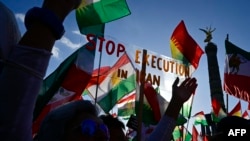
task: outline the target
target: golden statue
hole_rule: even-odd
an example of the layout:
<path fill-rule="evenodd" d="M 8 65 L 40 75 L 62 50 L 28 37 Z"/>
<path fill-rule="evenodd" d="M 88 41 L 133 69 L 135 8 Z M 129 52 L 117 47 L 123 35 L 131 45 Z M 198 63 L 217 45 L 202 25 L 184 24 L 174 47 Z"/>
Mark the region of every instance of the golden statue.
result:
<path fill-rule="evenodd" d="M 210 42 L 212 39 L 212 32 L 214 32 L 216 28 L 212 29 L 210 25 L 209 29 L 207 26 L 206 29 L 201 29 L 200 27 L 200 30 L 204 32 L 206 34 L 206 38 L 205 38 L 204 42 Z"/>

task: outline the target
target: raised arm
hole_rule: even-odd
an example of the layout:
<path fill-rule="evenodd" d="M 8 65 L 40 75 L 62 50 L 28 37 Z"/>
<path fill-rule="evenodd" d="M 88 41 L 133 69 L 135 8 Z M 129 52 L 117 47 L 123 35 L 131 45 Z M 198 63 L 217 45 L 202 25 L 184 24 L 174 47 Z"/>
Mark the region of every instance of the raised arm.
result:
<path fill-rule="evenodd" d="M 25 23 L 27 30 L 21 39 L 19 43 L 14 46 L 12 51 L 4 63 L 4 66 L 0 75 L 0 115 L 2 115 L 0 119 L 0 137 L 1 141 L 32 141 L 32 119 L 35 102 L 46 72 L 51 54 L 52 49 L 56 40 L 61 38 L 64 32 L 64 29 L 62 24 L 66 16 L 75 8 L 79 5 L 81 0 L 45 0 L 43 4 L 42 8 L 33 8 L 27 12 L 25 19 Z M 9 45 L 4 47 L 9 48 Z"/>
<path fill-rule="evenodd" d="M 170 141 L 172 136 L 172 133 L 176 125 L 176 123 L 180 110 L 182 107 L 185 101 L 187 101 L 194 92 L 197 86 L 197 83 L 195 78 L 186 78 L 178 87 L 179 79 L 177 77 L 172 86 L 172 97 L 168 106 L 165 112 L 165 113 L 159 122 L 156 127 L 147 140 L 148 141 Z"/>

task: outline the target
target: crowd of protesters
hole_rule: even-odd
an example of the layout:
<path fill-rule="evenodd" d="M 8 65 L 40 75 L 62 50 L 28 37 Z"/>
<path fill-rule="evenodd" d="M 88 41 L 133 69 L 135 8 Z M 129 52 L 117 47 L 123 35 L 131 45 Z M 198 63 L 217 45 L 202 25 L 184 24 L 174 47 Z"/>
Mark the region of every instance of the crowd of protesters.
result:
<path fill-rule="evenodd" d="M 51 54 L 52 49 L 56 40 L 60 40 L 64 33 L 64 29 L 63 22 L 69 13 L 80 5 L 81 0 L 44 0 L 42 7 L 33 7 L 27 13 L 25 19 L 26 32 L 21 37 L 14 15 L 10 9 L 0 2 L 0 51 L 0 116 L 0 137 L 1 141 L 30 141 L 34 140 L 41 141 L 94 141 L 122 141 L 128 140 L 124 131 L 125 127 L 119 120 L 108 115 L 99 116 L 99 112 L 92 102 L 85 100 L 80 100 L 68 103 L 63 105 L 49 113 L 43 121 L 36 137 L 32 137 L 32 118 L 36 100 L 42 83 L 46 73 Z M 184 102 L 188 100 L 198 86 L 196 78 L 187 78 L 179 84 L 179 78 L 177 77 L 172 86 L 172 98 L 163 116 L 151 134 L 143 140 L 150 141 L 167 141 L 171 140 L 173 131 L 181 108 Z M 224 126 L 220 126 L 221 131 L 223 131 Z"/>

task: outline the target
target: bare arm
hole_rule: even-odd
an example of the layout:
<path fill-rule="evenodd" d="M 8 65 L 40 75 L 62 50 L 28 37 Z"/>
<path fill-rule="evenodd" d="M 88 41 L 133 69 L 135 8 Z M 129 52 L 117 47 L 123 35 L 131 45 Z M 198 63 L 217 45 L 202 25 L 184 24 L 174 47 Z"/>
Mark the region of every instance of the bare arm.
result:
<path fill-rule="evenodd" d="M 187 101 L 194 92 L 197 86 L 196 79 L 194 78 L 189 78 L 185 79 L 178 87 L 179 79 L 178 77 L 173 84 L 172 87 L 172 98 L 165 112 L 165 113 L 157 125 L 157 126 L 151 134 L 147 140 L 148 141 L 168 141 L 171 139 L 172 135 L 172 133 L 176 125 L 176 122 L 181 108 L 185 101 Z"/>
<path fill-rule="evenodd" d="M 197 86 L 196 79 L 194 78 L 188 78 L 183 81 L 178 87 L 179 79 L 178 77 L 173 84 L 172 89 L 172 98 L 169 104 L 167 109 L 166 110 L 165 115 L 166 115 L 173 118 L 173 119 L 177 120 L 180 110 L 185 102 L 187 101 L 194 92 Z"/>

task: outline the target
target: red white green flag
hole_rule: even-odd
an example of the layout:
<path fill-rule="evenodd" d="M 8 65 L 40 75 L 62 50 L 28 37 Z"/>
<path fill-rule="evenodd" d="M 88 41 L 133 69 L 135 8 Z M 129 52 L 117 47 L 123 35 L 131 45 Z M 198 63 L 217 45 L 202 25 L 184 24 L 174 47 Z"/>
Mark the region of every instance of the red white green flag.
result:
<path fill-rule="evenodd" d="M 203 141 L 202 137 L 199 133 L 195 126 L 193 124 L 192 131 L 192 141 Z"/>
<path fill-rule="evenodd" d="M 136 76 L 135 69 L 132 64 L 129 57 L 125 52 L 111 68 L 111 69 L 102 75 L 99 76 L 99 80 L 97 83 L 97 80 L 93 81 L 90 82 L 87 87 L 88 90 L 92 96 L 103 110 L 104 110 L 104 112 L 108 113 L 121 98 L 130 93 L 136 89 Z"/>
<path fill-rule="evenodd" d="M 182 131 L 180 126 L 176 126 L 174 129 L 173 133 L 172 133 L 174 141 L 181 141 L 182 139 L 182 132 L 184 131 Z"/>
<path fill-rule="evenodd" d="M 204 52 L 196 42 L 189 34 L 186 28 L 184 21 L 182 20 L 177 26 L 173 32 L 170 41 L 170 45 L 172 57 L 175 59 L 180 60 L 185 64 L 190 64 L 195 70 L 198 67 L 200 58 Z"/>
<path fill-rule="evenodd" d="M 195 118 L 194 123 L 194 125 L 196 125 L 200 124 L 205 126 L 208 125 L 205 115 L 203 111 L 196 113 L 193 117 Z"/>
<path fill-rule="evenodd" d="M 223 88 L 226 93 L 234 96 L 245 101 L 250 102 L 250 86 L 249 88 L 250 80 L 250 53 L 238 47 L 227 40 L 225 40 L 226 56 L 225 62 L 224 77 L 224 81 Z"/>
<path fill-rule="evenodd" d="M 249 120 L 250 118 L 247 110 L 246 109 L 242 115 L 242 118 L 247 119 Z"/>
<path fill-rule="evenodd" d="M 235 106 L 228 114 L 230 116 L 236 116 L 241 117 L 242 116 L 241 111 L 241 105 L 240 100 Z"/>
<path fill-rule="evenodd" d="M 222 108 L 220 103 L 217 99 L 213 98 L 212 101 L 212 110 L 211 114 L 212 116 L 212 120 L 215 122 L 219 122 L 220 120 L 221 119 L 227 116 L 227 112 L 226 114 L 225 112 Z"/>
<path fill-rule="evenodd" d="M 47 114 L 49 112 L 59 106 L 67 102 L 80 99 L 83 91 L 87 85 L 89 80 L 90 80 L 92 71 L 93 71 L 94 65 L 95 50 L 89 50 L 85 47 L 91 43 L 87 43 L 76 51 L 61 63 L 57 69 L 47 77 L 44 81 L 37 99 L 36 105 L 34 110 L 33 131 L 35 133 L 39 130 L 40 124 L 43 119 Z"/>
<path fill-rule="evenodd" d="M 125 96 L 117 102 L 118 116 L 124 118 L 122 119 L 127 119 L 131 116 L 129 115 L 135 114 L 135 106 L 136 94 L 136 90 L 133 91 L 127 95 Z"/>
<path fill-rule="evenodd" d="M 82 0 L 82 2 L 80 6 L 75 10 L 77 23 L 79 28 L 80 32 L 84 34 L 87 32 L 83 31 L 86 27 L 98 27 L 98 25 L 102 25 L 102 24 L 116 20 L 131 14 L 131 13 L 127 4 L 126 0 Z"/>
<path fill-rule="evenodd" d="M 194 95 L 193 93 L 190 98 L 184 103 L 180 112 L 184 117 L 189 118 L 190 118 L 191 114 L 192 107 Z"/>

